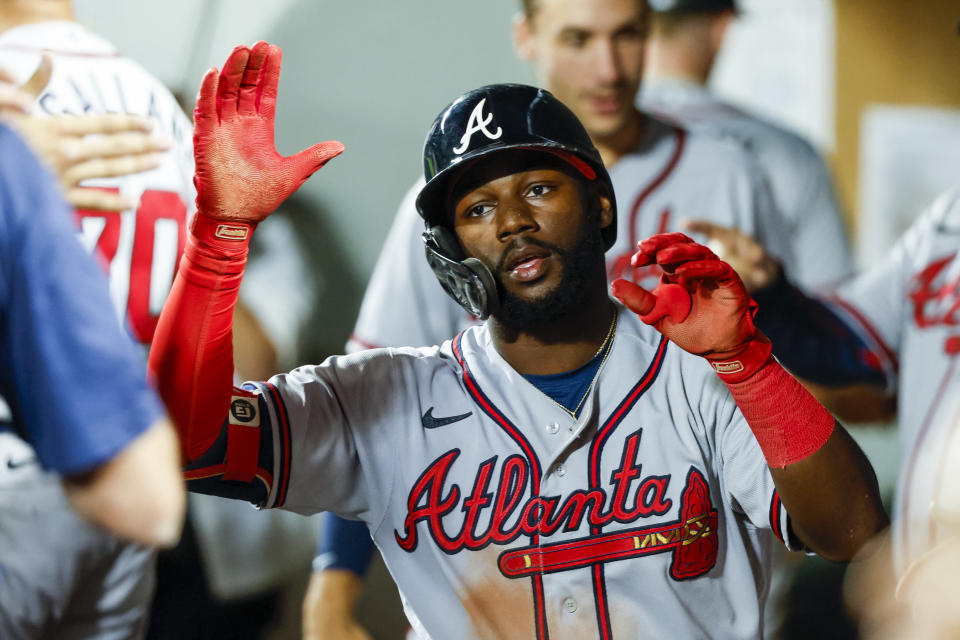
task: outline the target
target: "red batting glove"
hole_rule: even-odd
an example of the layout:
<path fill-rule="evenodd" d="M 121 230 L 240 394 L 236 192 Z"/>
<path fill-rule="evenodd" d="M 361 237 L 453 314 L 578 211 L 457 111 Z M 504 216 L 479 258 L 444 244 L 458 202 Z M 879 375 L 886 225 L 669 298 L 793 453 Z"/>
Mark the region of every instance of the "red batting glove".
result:
<path fill-rule="evenodd" d="M 228 232 L 234 236 L 247 225 L 252 228 L 272 212 L 320 167 L 343 151 L 343 144 L 335 141 L 321 142 L 290 157 L 278 155 L 274 140 L 274 120 L 282 53 L 279 47 L 260 41 L 251 48 L 239 46 L 232 51 L 218 76 L 217 68 L 210 69 L 203 78 L 195 109 L 194 151 L 196 163 L 195 181 L 198 212 L 215 220 L 241 224 Z"/>
<path fill-rule="evenodd" d="M 706 247 L 679 233 L 653 235 L 639 244 L 639 250 L 630 261 L 635 268 L 656 263 L 664 272 L 660 282 L 652 292 L 624 279 L 617 279 L 612 286 L 612 293 L 626 306 L 684 350 L 706 358 L 717 372 L 728 382 L 736 382 L 746 379 L 760 368 L 771 355 L 770 341 L 756 329 L 753 320 L 757 308 L 736 272 Z"/>

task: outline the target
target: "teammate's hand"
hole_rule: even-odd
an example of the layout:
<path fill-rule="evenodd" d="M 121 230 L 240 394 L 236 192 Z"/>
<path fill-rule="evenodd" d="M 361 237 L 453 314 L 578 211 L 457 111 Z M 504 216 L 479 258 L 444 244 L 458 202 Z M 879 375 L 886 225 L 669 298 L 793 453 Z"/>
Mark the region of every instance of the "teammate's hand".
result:
<path fill-rule="evenodd" d="M 137 116 L 117 114 L 100 115 L 27 116 L 17 119 L 13 124 L 35 152 L 58 177 L 68 202 L 75 208 L 108 211 L 122 211 L 135 207 L 137 203 L 122 194 L 82 185 L 86 180 L 123 176 L 149 170 L 158 167 L 162 160 L 162 153 L 170 148 L 170 142 L 165 138 L 151 134 L 152 124 L 148 119 Z"/>
<path fill-rule="evenodd" d="M 194 150 L 196 161 L 197 210 L 210 218 L 254 224 L 264 219 L 318 169 L 343 151 L 343 144 L 333 141 L 319 143 L 288 158 L 277 154 L 274 141 L 274 119 L 282 54 L 280 48 L 261 41 L 254 44 L 252 48 L 242 46 L 234 48 L 219 74 L 216 68 L 210 69 L 203 78 L 195 110 Z"/>
<path fill-rule="evenodd" d="M 6 118 L 13 114 L 22 115 L 29 113 L 32 107 L 34 97 L 22 87 L 17 85 L 12 75 L 4 69 L 0 69 L 0 114 Z"/>
<path fill-rule="evenodd" d="M 779 263 L 752 237 L 733 227 L 726 227 L 702 220 L 689 220 L 684 223 L 685 229 L 693 233 L 701 233 L 708 238 L 707 246 L 735 270 L 742 280 L 749 293 L 767 287 L 774 282 L 781 268 Z"/>
<path fill-rule="evenodd" d="M 8 72 L 0 70 L 0 118 L 17 130 L 42 161 L 57 175 L 67 201 L 76 208 L 109 211 L 123 211 L 137 204 L 119 193 L 81 186 L 88 179 L 116 177 L 141 172 L 159 166 L 161 159 L 158 153 L 169 149 L 170 143 L 165 139 L 151 135 L 152 124 L 148 118 L 119 114 L 40 116 L 30 114 L 32 106 L 47 84 L 52 72 L 52 58 L 45 53 L 40 64 L 30 79 L 23 86 L 16 86 Z"/>
<path fill-rule="evenodd" d="M 729 360 L 743 353 L 753 341 L 762 336 L 756 329 L 753 322 L 756 306 L 735 271 L 706 247 L 695 242 L 682 233 L 666 233 L 653 236 L 639 243 L 639 250 L 630 261 L 635 268 L 657 263 L 664 271 L 660 282 L 652 293 L 625 279 L 617 279 L 612 286 L 613 294 L 646 323 L 652 325 L 673 342 L 686 351 L 718 362 Z"/>
<path fill-rule="evenodd" d="M 361 577 L 351 571 L 343 569 L 326 569 L 312 573 L 302 607 L 302 640 L 372 640 L 372 636 L 358 622 L 354 614 L 354 610 L 362 589 L 363 581 Z"/>

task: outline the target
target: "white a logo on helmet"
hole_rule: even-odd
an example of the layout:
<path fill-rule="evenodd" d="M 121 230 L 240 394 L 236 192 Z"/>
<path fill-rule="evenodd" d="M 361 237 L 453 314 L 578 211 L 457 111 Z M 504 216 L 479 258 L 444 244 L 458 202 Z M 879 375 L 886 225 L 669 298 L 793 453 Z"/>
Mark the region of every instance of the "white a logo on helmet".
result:
<path fill-rule="evenodd" d="M 466 131 L 461 138 L 459 146 L 453 149 L 454 154 L 461 154 L 466 151 L 470 143 L 471 138 L 474 133 L 481 132 L 488 138 L 492 140 L 498 139 L 502 134 L 502 128 L 497 126 L 495 133 L 490 131 L 487 126 L 492 123 L 493 117 L 493 113 L 487 114 L 485 118 L 483 111 L 486 98 L 482 98 L 474 108 L 468 120 Z"/>

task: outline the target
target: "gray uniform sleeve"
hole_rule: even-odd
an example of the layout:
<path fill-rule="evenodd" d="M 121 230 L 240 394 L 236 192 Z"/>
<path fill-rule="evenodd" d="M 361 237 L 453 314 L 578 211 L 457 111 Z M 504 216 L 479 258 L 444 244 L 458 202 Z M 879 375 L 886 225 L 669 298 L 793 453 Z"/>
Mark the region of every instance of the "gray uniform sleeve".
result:
<path fill-rule="evenodd" d="M 426 261 L 422 236 L 424 224 L 415 207 L 415 198 L 422 184 L 421 179 L 408 192 L 397 213 L 366 290 L 355 329 L 347 345 L 348 353 L 375 347 L 398 346 L 425 346 L 439 344 L 472 323 L 470 316 L 451 298 L 445 293 Z"/>
<path fill-rule="evenodd" d="M 898 354 L 901 350 L 904 327 L 909 326 L 908 317 L 914 310 L 909 291 L 914 274 L 925 265 L 914 264 L 919 256 L 927 256 L 929 252 L 926 246 L 931 242 L 936 219 L 948 202 L 942 197 L 920 217 L 904 234 L 884 258 L 867 271 L 841 285 L 826 301 L 881 361 L 888 381 L 888 390 L 895 391 L 898 381 Z M 922 281 L 924 273 L 917 276 Z"/>
<path fill-rule="evenodd" d="M 307 515 L 321 511 L 330 511 L 344 517 L 376 523 L 382 519 L 394 489 L 401 439 L 410 426 L 420 427 L 419 399 L 422 387 L 435 382 L 437 369 L 444 366 L 435 349 L 375 349 L 347 356 L 330 357 L 320 365 L 305 366 L 254 385 L 263 398 L 262 406 L 273 433 L 274 476 L 266 506 L 282 508 Z"/>
<path fill-rule="evenodd" d="M 796 139 L 783 156 L 760 157 L 763 161 L 773 163 L 768 167 L 772 191 L 784 215 L 796 260 L 790 272 L 792 278 L 804 288 L 811 289 L 835 283 L 849 276 L 853 271 L 853 259 L 847 231 L 829 172 L 823 160 L 807 142 Z M 784 166 L 775 166 L 782 161 Z"/>

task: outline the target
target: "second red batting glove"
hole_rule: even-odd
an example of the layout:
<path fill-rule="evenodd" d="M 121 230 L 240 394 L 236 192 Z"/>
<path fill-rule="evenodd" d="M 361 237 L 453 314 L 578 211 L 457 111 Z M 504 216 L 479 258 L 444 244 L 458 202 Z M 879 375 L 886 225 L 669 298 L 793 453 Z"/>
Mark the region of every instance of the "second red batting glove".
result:
<path fill-rule="evenodd" d="M 617 279 L 612 286 L 613 294 L 626 306 L 684 350 L 707 359 L 726 382 L 738 382 L 755 373 L 770 358 L 771 344 L 752 322 L 758 306 L 750 297 L 736 272 L 706 247 L 679 233 L 653 235 L 639 244 L 639 250 L 631 259 L 635 268 L 657 263 L 663 270 L 661 281 L 652 292 L 624 279 Z"/>

